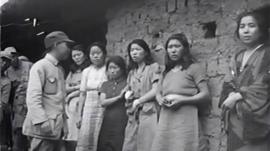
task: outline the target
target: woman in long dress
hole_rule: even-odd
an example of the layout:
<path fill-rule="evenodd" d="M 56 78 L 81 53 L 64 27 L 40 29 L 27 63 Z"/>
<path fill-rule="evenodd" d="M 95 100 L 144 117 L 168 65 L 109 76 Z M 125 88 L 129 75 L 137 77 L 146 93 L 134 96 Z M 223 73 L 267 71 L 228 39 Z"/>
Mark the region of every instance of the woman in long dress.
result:
<path fill-rule="evenodd" d="M 114 56 L 109 58 L 106 64 L 106 68 L 109 80 L 103 83 L 101 87 L 100 92 L 105 94 L 106 99 L 102 100 L 102 105 L 105 109 L 103 121 L 102 126 L 100 132 L 98 144 L 98 151 L 122 151 L 122 149 L 124 138 L 125 129 L 127 122 L 127 118 L 125 106 L 125 100 L 122 91 L 126 86 L 126 66 L 125 62 L 123 58 L 119 56 Z"/>
<path fill-rule="evenodd" d="M 123 151 L 149 151 L 151 147 L 153 138 L 156 130 L 157 121 L 158 117 L 158 111 L 157 104 L 155 99 L 156 89 L 157 83 L 160 77 L 161 67 L 157 63 L 153 63 L 150 50 L 147 44 L 144 40 L 140 39 L 136 39 L 131 42 L 128 46 L 129 63 L 129 67 L 130 71 L 128 75 L 126 91 L 127 90 L 126 94 L 130 94 L 128 95 L 126 104 L 127 108 L 128 118 L 128 123 L 126 127 L 125 134 L 125 138 L 123 147 Z"/>
<path fill-rule="evenodd" d="M 225 129 L 228 135 L 228 140 L 227 151 L 270 151 L 270 100 L 270 80 L 270 59 L 269 34 L 267 26 L 266 19 L 254 12 L 249 12 L 240 16 L 237 25 L 236 35 L 241 42 L 244 48 L 240 51 L 239 51 L 232 57 L 230 73 L 226 76 L 220 101 L 220 105 L 223 111 L 223 119 L 225 123 Z"/>
<path fill-rule="evenodd" d="M 107 81 L 105 62 L 106 54 L 106 50 L 104 45 L 100 43 L 94 43 L 88 47 L 91 64 L 89 67 L 83 70 L 80 89 L 80 94 L 79 105 L 78 110 L 80 115 L 78 118 L 77 126 L 80 127 L 76 151 L 97 151 L 97 146 L 99 133 L 103 118 L 103 112 L 104 110 L 101 105 L 101 101 L 103 98 L 99 90 L 103 82 Z"/>
<path fill-rule="evenodd" d="M 82 45 L 75 45 L 71 50 L 71 57 L 73 62 L 72 63 L 70 67 L 70 71 L 66 79 L 66 89 L 67 93 L 65 110 L 68 117 L 67 121 L 68 127 L 68 134 L 66 138 L 64 138 L 65 142 L 65 146 L 67 151 L 75 151 L 76 146 L 78 137 L 78 132 L 79 130 L 76 125 L 78 114 L 78 106 L 79 100 L 80 88 L 82 72 L 84 69 L 90 65 L 90 63 L 86 54 L 85 55 L 85 50 Z"/>
<path fill-rule="evenodd" d="M 166 48 L 166 66 L 162 78 L 159 83 L 158 92 L 156 96 L 157 100 L 161 107 L 160 116 L 155 137 L 154 136 L 151 151 L 175 151 L 179 150 L 184 151 L 199 151 L 199 131 L 200 125 L 198 115 L 198 106 L 209 101 L 209 95 L 206 76 L 204 67 L 193 60 L 189 50 L 189 44 L 185 35 L 181 33 L 172 35 L 167 41 L 165 46 Z"/>

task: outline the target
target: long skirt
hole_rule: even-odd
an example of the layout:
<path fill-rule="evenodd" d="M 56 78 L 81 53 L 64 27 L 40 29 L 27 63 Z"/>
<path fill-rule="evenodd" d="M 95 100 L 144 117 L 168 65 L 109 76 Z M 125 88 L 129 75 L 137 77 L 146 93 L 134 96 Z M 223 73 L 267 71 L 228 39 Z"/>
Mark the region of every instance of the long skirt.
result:
<path fill-rule="evenodd" d="M 67 122 L 68 126 L 68 134 L 66 139 L 64 140 L 71 141 L 77 141 L 78 137 L 78 133 L 79 129 L 77 128 L 76 123 L 77 119 L 76 119 L 78 116 L 78 105 L 79 97 L 76 97 L 71 100 L 69 104 L 67 104 L 65 108 L 67 116 L 68 116 Z"/>
<path fill-rule="evenodd" d="M 105 111 L 102 126 L 100 132 L 98 146 L 98 151 L 122 151 L 122 149 L 124 138 L 125 128 L 127 123 L 127 119 L 126 110 L 123 103 L 123 99 L 122 102 L 117 102 L 107 107 Z"/>
<path fill-rule="evenodd" d="M 177 150 L 186 151 L 198 151 L 199 149 L 199 128 L 198 111 L 196 107 L 194 106 L 183 106 L 176 109 L 174 109 L 162 107 L 155 137 L 152 146 L 151 151 L 179 151 Z"/>
<path fill-rule="evenodd" d="M 154 109 L 149 110 L 151 111 L 146 111 L 146 112 L 143 110 L 139 111 L 139 116 L 138 120 L 134 115 L 130 115 L 128 119 L 128 123 L 126 127 L 125 133 L 125 137 L 123 147 L 123 151 L 150 151 L 152 145 L 153 139 L 155 135 L 157 123 L 157 111 Z"/>
<path fill-rule="evenodd" d="M 139 123 L 138 119 L 136 119 L 136 115 L 135 113 L 131 115 L 128 115 L 128 121 L 127 125 L 125 129 L 125 135 L 122 151 L 137 151 L 137 138 Z"/>
<path fill-rule="evenodd" d="M 85 103 L 83 109 L 83 113 L 81 127 L 79 131 L 78 140 L 76 151 L 95 151 L 97 150 L 98 138 L 103 119 L 103 115 L 104 109 L 101 105 L 100 100 L 101 98 L 98 91 L 88 91 L 87 94 Z"/>

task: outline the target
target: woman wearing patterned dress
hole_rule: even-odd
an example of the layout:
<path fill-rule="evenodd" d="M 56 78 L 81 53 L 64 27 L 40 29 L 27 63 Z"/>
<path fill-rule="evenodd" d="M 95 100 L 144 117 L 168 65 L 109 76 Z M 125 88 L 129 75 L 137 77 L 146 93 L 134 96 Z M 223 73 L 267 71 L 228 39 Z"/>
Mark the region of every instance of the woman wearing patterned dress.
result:
<path fill-rule="evenodd" d="M 155 99 L 156 89 L 157 83 L 160 77 L 161 67 L 157 63 L 153 63 L 150 50 L 147 44 L 144 40 L 140 39 L 136 39 L 131 42 L 128 46 L 129 63 L 129 67 L 130 71 L 128 75 L 127 83 L 126 92 L 127 104 L 126 102 L 128 117 L 128 123 L 126 127 L 124 144 L 123 147 L 123 151 L 149 151 L 151 147 L 152 142 L 155 132 L 157 123 L 158 115 L 158 111 L 157 104 Z M 132 94 L 128 96 L 127 94 Z"/>
<path fill-rule="evenodd" d="M 79 110 L 78 110 L 81 115 L 78 118 L 77 126 L 80 127 L 76 151 L 96 151 L 97 149 L 98 137 L 103 118 L 103 109 L 101 105 L 101 99 L 103 99 L 102 94 L 101 96 L 99 90 L 103 82 L 107 80 L 105 62 L 106 55 L 106 51 L 105 46 L 99 43 L 94 43 L 88 47 L 91 64 L 89 67 L 83 70 L 80 88 Z"/>
<path fill-rule="evenodd" d="M 70 71 L 66 79 L 66 92 L 67 90 L 66 105 L 65 110 L 68 117 L 67 121 L 68 127 L 68 134 L 66 138 L 64 138 L 65 140 L 66 151 L 75 151 L 78 135 L 78 129 L 76 125 L 76 123 L 78 115 L 78 108 L 80 89 L 81 80 L 82 72 L 84 69 L 90 65 L 90 63 L 86 54 L 85 55 L 85 50 L 82 45 L 75 45 L 71 50 L 71 57 L 73 62 L 70 67 Z"/>

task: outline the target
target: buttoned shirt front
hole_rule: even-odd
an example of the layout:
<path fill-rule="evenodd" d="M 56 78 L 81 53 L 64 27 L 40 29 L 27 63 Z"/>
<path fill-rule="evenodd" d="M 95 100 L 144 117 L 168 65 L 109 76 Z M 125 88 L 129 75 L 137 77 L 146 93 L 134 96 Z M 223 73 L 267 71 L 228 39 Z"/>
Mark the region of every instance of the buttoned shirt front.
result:
<path fill-rule="evenodd" d="M 49 118 L 54 118 L 58 114 L 63 113 L 63 107 L 65 94 L 64 75 L 63 68 L 58 65 L 59 61 L 51 55 L 47 54 L 44 59 L 41 60 L 34 64 L 30 72 L 30 76 L 28 86 L 27 93 L 27 97 L 28 115 L 31 119 L 34 124 L 46 121 Z"/>
<path fill-rule="evenodd" d="M 64 107 L 64 100 L 66 95 L 65 90 L 65 86 L 64 73 L 63 68 L 59 65 L 59 61 L 54 57 L 48 53 L 45 57 L 33 65 L 30 71 L 26 100 L 28 110 L 25 122 L 24 121 L 23 131 L 25 135 L 44 138 L 49 138 L 53 137 L 56 138 L 60 137 L 63 124 L 61 121 L 63 121 Z M 53 128 L 54 133 L 50 135 L 43 134 L 36 129 L 35 125 L 51 119 L 55 122 Z"/>

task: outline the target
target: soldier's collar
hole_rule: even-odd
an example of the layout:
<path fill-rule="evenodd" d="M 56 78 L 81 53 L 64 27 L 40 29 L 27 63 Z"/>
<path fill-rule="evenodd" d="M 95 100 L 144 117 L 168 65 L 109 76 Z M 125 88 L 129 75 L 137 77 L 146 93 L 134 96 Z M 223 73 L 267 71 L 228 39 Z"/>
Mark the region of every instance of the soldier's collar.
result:
<path fill-rule="evenodd" d="M 47 53 L 45 57 L 46 59 L 50 61 L 50 62 L 56 66 L 59 64 L 59 61 L 52 55 L 48 53 Z"/>

